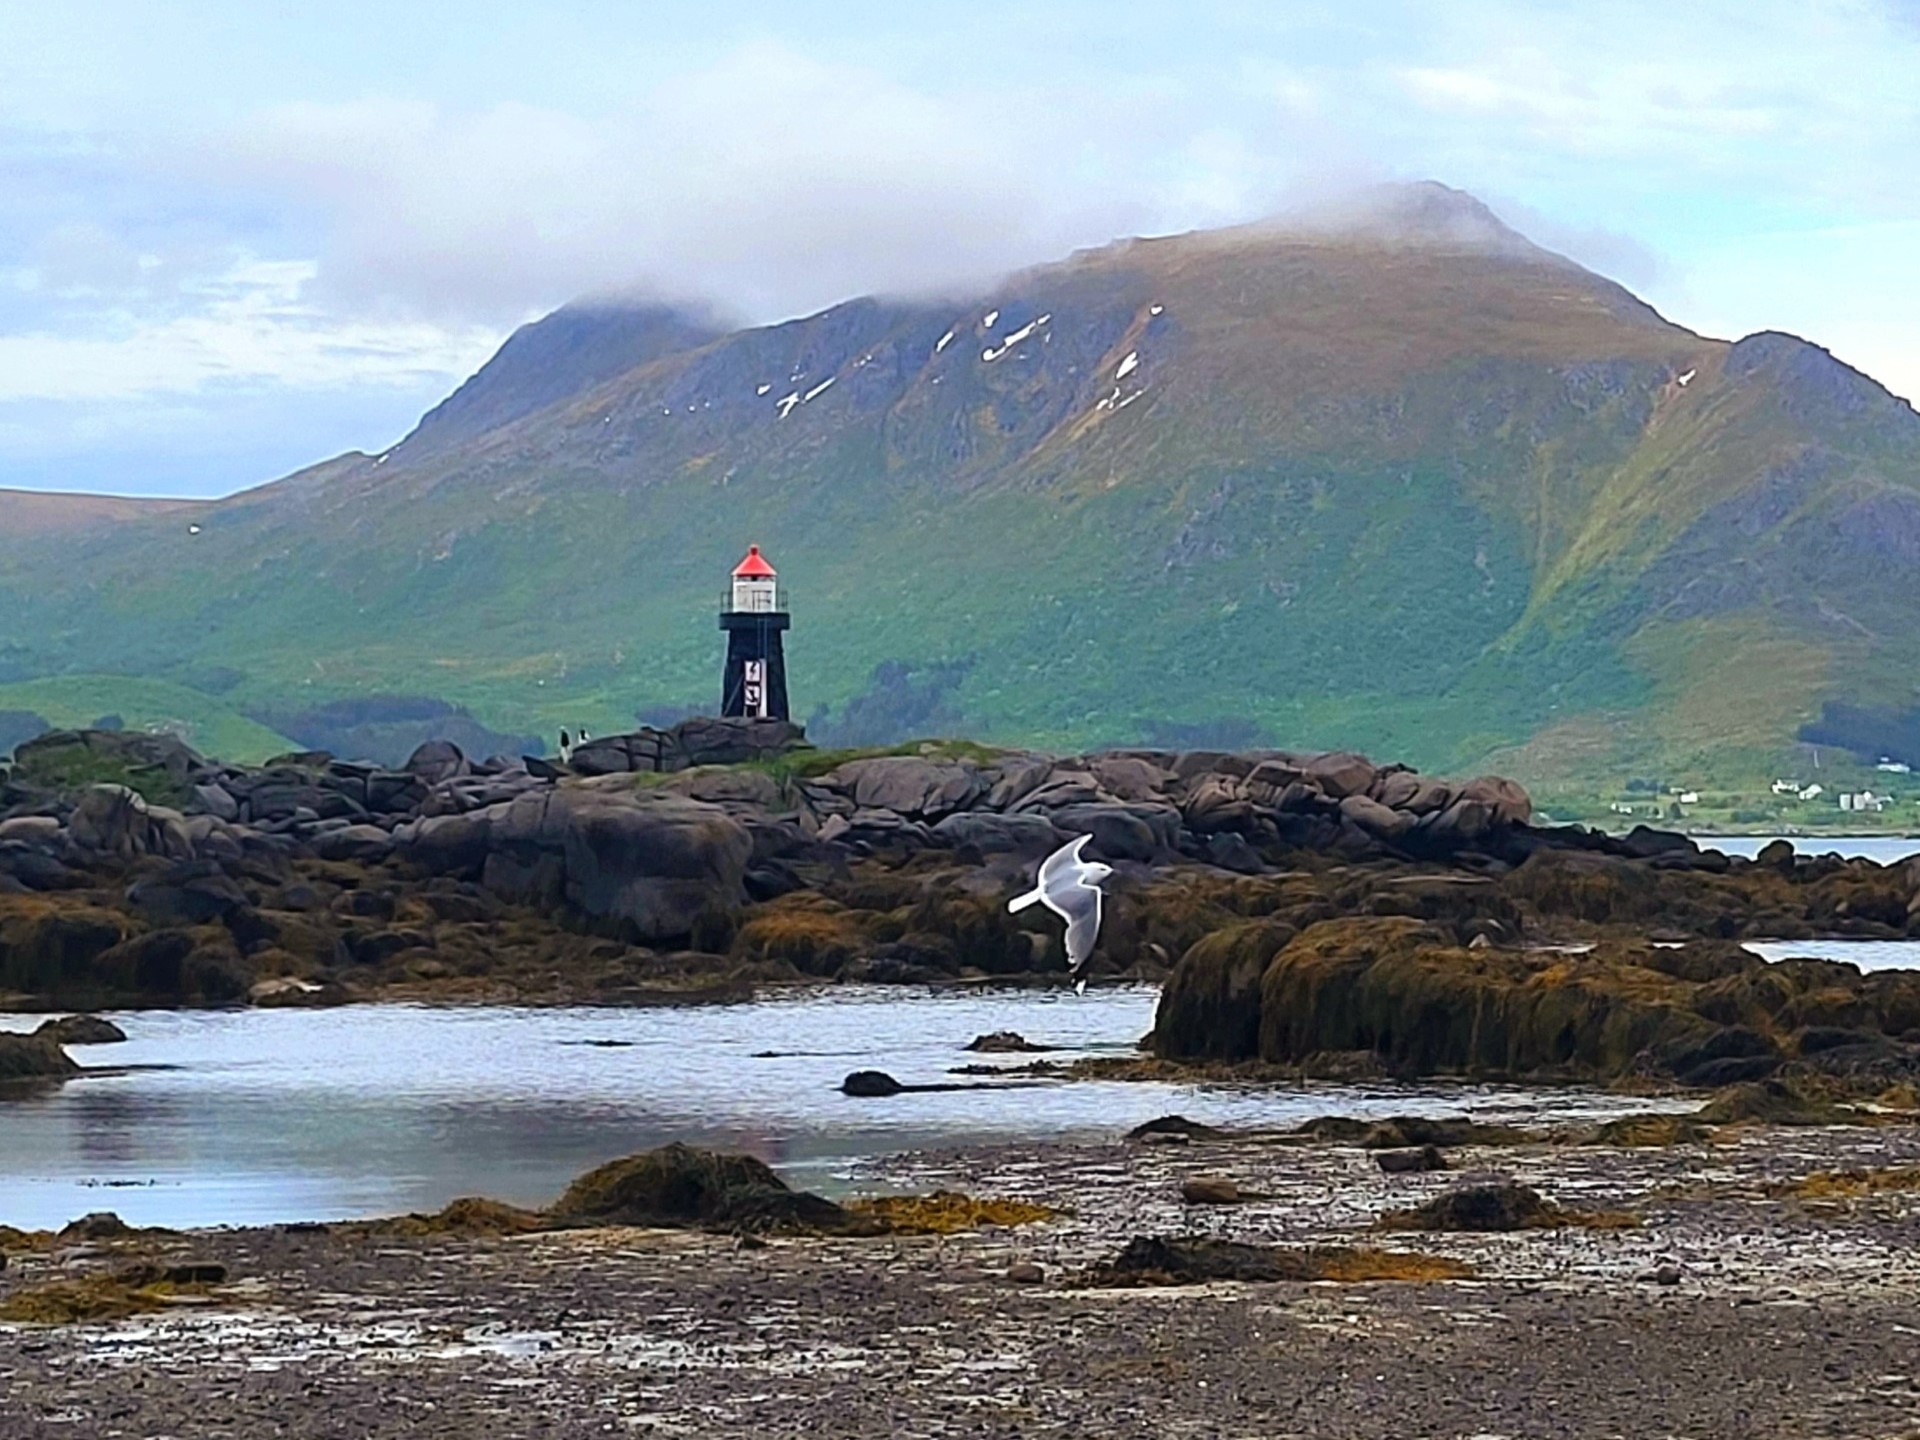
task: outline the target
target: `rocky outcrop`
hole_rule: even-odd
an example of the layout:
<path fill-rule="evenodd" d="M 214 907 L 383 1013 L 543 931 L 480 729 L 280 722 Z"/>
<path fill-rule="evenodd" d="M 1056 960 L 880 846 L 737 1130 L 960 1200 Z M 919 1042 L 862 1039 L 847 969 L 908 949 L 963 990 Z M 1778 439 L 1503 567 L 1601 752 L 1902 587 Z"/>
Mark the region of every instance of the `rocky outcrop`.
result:
<path fill-rule="evenodd" d="M 575 773 L 589 776 L 619 773 L 672 773 L 707 765 L 732 765 L 773 760 L 805 745 L 803 728 L 780 720 L 693 718 L 666 730 L 645 728 L 630 734 L 599 738 L 574 748 L 568 764 Z"/>
<path fill-rule="evenodd" d="M 1920 1074 L 1920 1046 L 1909 1039 L 1920 1004 L 1920 975 L 1900 971 L 1863 975 L 1855 966 L 1815 960 L 1771 964 L 1734 944 L 1699 941 L 1670 947 L 1608 940 L 1584 951 L 1462 945 L 1457 930 L 1409 916 L 1326 919 L 1290 936 L 1285 925 L 1263 920 L 1209 936 L 1188 949 L 1163 993 L 1152 1042 L 1159 1055 L 1181 1059 L 1256 1058 L 1274 1064 L 1310 1064 L 1326 1057 L 1361 1053 L 1397 1074 L 1615 1079 L 1644 1074 L 1709 1088 L 1790 1071 L 1885 1083 Z"/>
<path fill-rule="evenodd" d="M 686 938 L 704 911 L 736 909 L 746 901 L 745 874 L 754 849 L 750 832 L 719 807 L 672 794 L 636 789 L 621 776 L 611 776 L 563 788 L 548 788 L 466 814 L 422 819 L 394 832 L 397 854 L 430 872 L 481 881 L 488 890 L 512 902 L 547 907 L 565 906 L 593 920 L 615 922 L 646 943 Z"/>
<path fill-rule="evenodd" d="M 1589 1073 L 1631 1064 L 1717 1086 L 1801 1066 L 1862 1083 L 1907 1072 L 1906 1031 L 1920 1029 L 1920 997 L 1895 977 L 1801 983 L 1793 966 L 1717 971 L 1719 1012 L 1670 1001 L 1671 965 L 1723 962 L 1673 951 L 1652 990 L 1522 948 L 1548 939 L 1920 934 L 1920 869 L 1801 857 L 1780 846 L 1755 863 L 1703 851 L 1684 837 L 1643 830 L 1624 837 L 1532 826 L 1526 793 L 1502 779 L 1438 780 L 1350 753 L 1126 750 L 1073 758 L 934 742 L 892 753 L 834 756 L 809 750 L 796 727 L 761 721 L 693 721 L 581 746 L 573 770 L 542 760 L 475 762 L 445 743 L 421 747 L 399 771 L 307 751 L 251 768 L 214 763 L 169 740 L 52 736 L 0 795 L 0 987 L 61 1007 L 341 1000 L 375 993 L 657 998 L 668 993 L 737 994 L 778 979 L 927 984 L 1064 972 L 1059 923 L 1045 910 L 1006 911 L 1041 857 L 1079 833 L 1116 869 L 1092 974 L 1168 981 L 1154 1045 L 1169 1058 L 1489 1073 Z M 1361 964 L 1323 926 L 1339 920 L 1375 936 L 1421 935 Z M 1437 1016 L 1458 1005 L 1493 1017 L 1476 1027 Z M 1282 1035 L 1280 1013 L 1312 1016 L 1309 1033 Z M 1289 990 L 1269 1004 L 1281 956 Z"/>

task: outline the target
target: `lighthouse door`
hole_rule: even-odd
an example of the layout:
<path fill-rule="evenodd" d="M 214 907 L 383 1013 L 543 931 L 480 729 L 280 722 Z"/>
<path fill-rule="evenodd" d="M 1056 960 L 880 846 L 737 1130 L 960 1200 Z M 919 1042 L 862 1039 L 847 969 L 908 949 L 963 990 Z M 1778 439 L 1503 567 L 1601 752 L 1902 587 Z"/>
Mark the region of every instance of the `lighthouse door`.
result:
<path fill-rule="evenodd" d="M 765 719 L 767 713 L 766 662 L 761 659 L 751 659 L 744 662 L 743 683 L 743 711 L 746 716 Z"/>

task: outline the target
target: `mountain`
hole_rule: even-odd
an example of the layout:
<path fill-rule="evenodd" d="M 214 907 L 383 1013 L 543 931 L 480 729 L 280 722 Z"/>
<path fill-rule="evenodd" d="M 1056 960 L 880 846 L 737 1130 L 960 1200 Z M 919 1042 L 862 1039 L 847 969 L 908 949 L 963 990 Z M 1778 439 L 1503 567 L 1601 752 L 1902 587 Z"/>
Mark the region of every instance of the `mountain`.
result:
<path fill-rule="evenodd" d="M 1796 760 L 1796 735 L 1829 704 L 1899 711 L 1911 705 L 1920 645 L 1920 416 L 1818 347 L 1785 334 L 1709 340 L 1667 320 L 1619 285 L 1531 244 L 1469 196 L 1430 184 L 1385 191 L 1318 219 L 1119 243 L 1020 274 L 967 301 L 854 300 L 802 319 L 718 335 L 662 310 L 569 309 L 527 328 L 387 456 L 347 456 L 202 510 L 197 535 L 162 518 L 0 543 L 0 602 L 21 619 L 0 649 L 0 679 L 85 671 L 222 685 L 223 703 L 262 716 L 359 696 L 433 696 L 507 732 L 628 728 L 636 715 L 712 704 L 721 658 L 713 614 L 729 569 L 750 540 L 762 544 L 791 588 L 793 702 L 829 738 L 927 727 L 1066 747 L 1125 742 L 1351 745 L 1445 769 L 1497 764 L 1544 791 L 1622 774 L 1743 784 Z"/>
<path fill-rule="evenodd" d="M 409 463 L 436 452 L 446 451 L 635 368 L 720 337 L 721 329 L 673 308 L 597 302 L 568 307 L 517 329 L 486 364 L 442 403 L 431 410 L 393 452 L 392 458 Z"/>
<path fill-rule="evenodd" d="M 53 493 L 0 488 L 0 536 L 42 536 L 89 528 L 96 525 L 190 510 L 203 502 L 84 494 Z"/>

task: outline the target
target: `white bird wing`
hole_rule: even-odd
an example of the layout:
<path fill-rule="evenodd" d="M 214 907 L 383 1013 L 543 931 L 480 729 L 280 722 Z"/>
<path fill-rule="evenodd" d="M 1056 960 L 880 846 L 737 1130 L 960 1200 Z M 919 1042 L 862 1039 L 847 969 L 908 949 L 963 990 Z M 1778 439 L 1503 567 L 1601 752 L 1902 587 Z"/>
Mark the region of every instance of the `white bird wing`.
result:
<path fill-rule="evenodd" d="M 1080 852 L 1092 835 L 1082 834 L 1052 853 L 1041 865 L 1037 877 L 1037 887 L 1043 891 L 1050 891 L 1071 880 L 1085 863 Z"/>
<path fill-rule="evenodd" d="M 1043 895 L 1043 903 L 1066 922 L 1065 947 L 1071 970 L 1077 972 L 1091 957 L 1101 923 L 1103 895 L 1098 887 L 1077 883 L 1055 887 Z"/>

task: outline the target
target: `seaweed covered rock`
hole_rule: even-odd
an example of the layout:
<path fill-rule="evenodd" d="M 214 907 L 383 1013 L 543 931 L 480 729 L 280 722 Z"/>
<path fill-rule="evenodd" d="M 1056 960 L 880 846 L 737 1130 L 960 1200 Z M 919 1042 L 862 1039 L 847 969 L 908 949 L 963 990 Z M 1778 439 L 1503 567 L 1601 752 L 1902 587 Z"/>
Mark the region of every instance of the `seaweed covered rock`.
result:
<path fill-rule="evenodd" d="M 1376 1164 L 1383 1173 L 1393 1174 L 1422 1173 L 1447 1170 L 1448 1166 L 1445 1156 L 1436 1145 L 1428 1144 L 1417 1148 L 1380 1150 L 1375 1153 Z"/>
<path fill-rule="evenodd" d="M 1115 1258 L 1092 1268 L 1082 1279 L 1085 1284 L 1104 1287 L 1175 1286 L 1221 1281 L 1256 1283 L 1323 1281 L 1362 1283 L 1385 1281 L 1427 1282 L 1471 1277 L 1472 1268 L 1460 1262 L 1436 1257 L 1371 1249 L 1330 1246 L 1288 1248 L 1202 1238 L 1140 1237 L 1131 1240 Z"/>
<path fill-rule="evenodd" d="M 10 1083 L 65 1079 L 80 1072 L 80 1068 L 51 1037 L 40 1035 L 22 1035 L 11 1033 L 0 1033 L 0 1087 Z"/>
<path fill-rule="evenodd" d="M 1448 1191 L 1418 1206 L 1385 1212 L 1378 1222 L 1380 1229 L 1469 1232 L 1501 1232 L 1581 1226 L 1593 1228 L 1620 1228 L 1636 1223 L 1633 1217 L 1619 1213 L 1579 1211 L 1561 1207 L 1524 1184 L 1505 1182 L 1471 1185 Z"/>
<path fill-rule="evenodd" d="M 1185 1059 L 1238 1059 L 1259 1053 L 1260 989 L 1270 961 L 1298 934 L 1291 924 L 1269 920 L 1253 920 L 1223 928 L 1199 940 L 1184 954 L 1163 988 L 1157 1009 L 1153 1038 L 1156 1054 Z"/>
<path fill-rule="evenodd" d="M 767 1165 L 753 1157 L 702 1150 L 678 1142 L 602 1165 L 574 1181 L 549 1213 L 557 1223 L 711 1228 L 733 1230 L 843 1230 L 852 1222 L 843 1207 L 812 1193 L 792 1191 Z"/>
<path fill-rule="evenodd" d="M 1269 920 L 1228 927 L 1191 948 L 1163 992 L 1151 1045 L 1170 1060 L 1258 1058 L 1273 1064 L 1305 1065 L 1327 1054 L 1369 1053 L 1393 1073 L 1601 1079 L 1652 1076 L 1703 1088 L 1767 1078 L 1785 1067 L 1885 1086 L 1920 1072 L 1920 1047 L 1901 1037 L 1912 1026 L 1920 990 L 1908 977 L 1863 976 L 1855 966 L 1823 961 L 1768 962 L 1730 942 L 1696 941 L 1669 947 L 1642 941 L 1607 940 L 1581 951 L 1461 944 L 1457 928 L 1406 916 L 1359 915 L 1313 923 L 1284 943 L 1285 925 Z"/>
<path fill-rule="evenodd" d="M 979 1053 L 1044 1053 L 1053 1047 L 1034 1043 L 1015 1031 L 998 1031 L 978 1035 L 964 1047 L 967 1051 Z"/>
<path fill-rule="evenodd" d="M 43 1022 L 34 1033 L 59 1045 L 104 1044 L 124 1042 L 127 1038 L 125 1032 L 116 1024 L 99 1016 L 90 1014 L 79 1014 Z"/>
<path fill-rule="evenodd" d="M 1262 982 L 1260 1055 L 1270 1061 L 1297 1061 L 1322 1051 L 1371 1050 L 1396 1071 L 1421 1074 L 1440 1072 L 1519 1075 L 1553 1072 L 1608 1076 L 1625 1073 L 1649 1048 L 1705 1038 L 1718 1027 L 1674 1002 L 1653 977 L 1578 956 L 1542 955 L 1532 951 L 1460 948 L 1447 933 L 1411 920 L 1354 920 L 1314 925 L 1274 958 Z"/>

